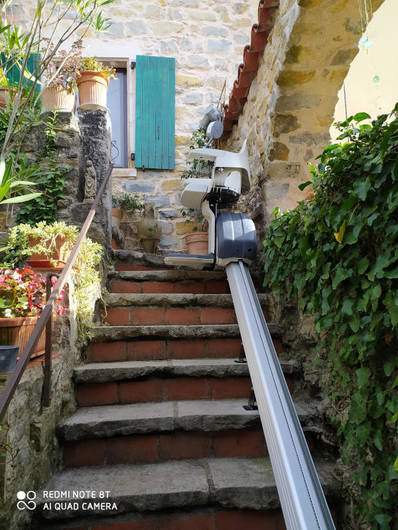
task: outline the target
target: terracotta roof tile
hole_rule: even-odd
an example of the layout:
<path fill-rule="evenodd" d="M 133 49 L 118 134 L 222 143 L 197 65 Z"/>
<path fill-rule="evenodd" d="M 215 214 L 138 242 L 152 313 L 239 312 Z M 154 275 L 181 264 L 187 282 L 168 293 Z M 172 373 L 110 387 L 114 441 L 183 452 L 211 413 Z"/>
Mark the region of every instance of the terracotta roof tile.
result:
<path fill-rule="evenodd" d="M 236 123 L 246 101 L 251 84 L 257 73 L 259 65 L 259 57 L 264 51 L 270 34 L 273 28 L 275 17 L 275 13 L 279 6 L 279 0 L 260 0 L 258 8 L 258 22 L 252 26 L 250 44 L 245 46 L 243 52 L 243 63 L 239 64 L 237 78 L 234 82 L 229 98 L 228 104 L 225 105 L 224 110 L 223 122 L 224 126 L 224 136 L 228 135 L 232 129 L 233 124 Z"/>

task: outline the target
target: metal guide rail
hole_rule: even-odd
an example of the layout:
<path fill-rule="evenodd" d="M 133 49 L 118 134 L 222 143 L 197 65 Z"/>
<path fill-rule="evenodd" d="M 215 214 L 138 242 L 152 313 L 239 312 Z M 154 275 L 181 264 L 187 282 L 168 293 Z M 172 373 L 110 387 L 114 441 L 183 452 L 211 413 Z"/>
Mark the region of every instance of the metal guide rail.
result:
<path fill-rule="evenodd" d="M 226 271 L 244 348 L 270 458 L 287 529 L 292 530 L 331 530 L 335 528 L 321 485 L 300 424 L 260 305 L 255 290 L 248 268 L 242 261 L 227 264 Z"/>

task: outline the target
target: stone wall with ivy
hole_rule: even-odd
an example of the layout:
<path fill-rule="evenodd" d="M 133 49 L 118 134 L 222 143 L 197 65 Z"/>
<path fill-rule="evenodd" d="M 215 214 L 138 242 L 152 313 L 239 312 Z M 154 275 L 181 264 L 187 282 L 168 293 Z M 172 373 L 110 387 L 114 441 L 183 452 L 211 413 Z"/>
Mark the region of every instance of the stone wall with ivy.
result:
<path fill-rule="evenodd" d="M 342 123 L 339 143 L 326 147 L 317 168 L 312 167 L 313 179 L 300 186 L 304 191 L 312 183 L 314 191 L 308 201 L 302 201 L 294 210 L 278 213 L 268 229 L 265 240 L 266 282 L 286 298 L 298 303 L 306 314 L 313 317 L 318 340 L 313 372 L 319 380 L 328 403 L 326 410 L 336 429 L 336 439 L 341 451 L 344 493 L 347 503 L 346 521 L 350 528 L 367 528 L 387 530 L 395 526 L 398 491 L 398 357 L 398 133 L 397 104 L 393 113 L 380 116 L 370 124 L 362 122 L 371 118 L 365 113 L 360 113 Z"/>

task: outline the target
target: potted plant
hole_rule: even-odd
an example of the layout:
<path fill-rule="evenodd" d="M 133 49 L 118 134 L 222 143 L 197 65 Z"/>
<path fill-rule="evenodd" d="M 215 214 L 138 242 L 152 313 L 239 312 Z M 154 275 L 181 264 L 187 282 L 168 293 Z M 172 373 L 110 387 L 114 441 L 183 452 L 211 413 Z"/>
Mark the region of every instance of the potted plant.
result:
<path fill-rule="evenodd" d="M 201 212 L 193 209 L 188 210 L 183 210 L 181 214 L 185 219 L 185 223 L 193 225 L 193 231 L 185 235 L 185 240 L 187 247 L 188 254 L 208 254 L 208 244 L 207 221 L 202 217 Z M 187 162 L 187 167 L 181 176 L 182 179 L 193 178 L 201 178 L 206 176 L 210 177 L 212 171 L 213 163 L 198 159 L 194 159 Z M 193 131 L 191 138 L 190 149 L 203 148 L 207 142 L 206 132 L 204 128 L 199 128 Z"/>
<path fill-rule="evenodd" d="M 6 246 L 1 250 L 5 251 L 4 261 L 9 264 L 21 264 L 25 259 L 31 267 L 43 269 L 50 268 L 63 268 L 71 250 L 78 237 L 78 231 L 76 227 L 72 226 L 68 226 L 63 222 L 55 222 L 50 225 L 43 221 L 33 226 L 26 224 L 21 224 L 17 225 L 11 229 Z"/>
<path fill-rule="evenodd" d="M 74 42 L 69 53 L 63 50 L 53 57 L 49 63 L 45 71 L 46 80 L 46 85 L 43 87 L 40 95 L 42 108 L 45 112 L 52 111 L 60 111 L 73 112 L 76 105 L 76 97 L 75 93 L 77 88 L 76 79 L 81 57 L 81 40 Z"/>
<path fill-rule="evenodd" d="M 79 106 L 89 104 L 94 105 L 98 105 L 102 107 L 106 107 L 107 101 L 107 90 L 109 83 L 109 79 L 116 79 L 115 68 L 104 66 L 103 64 L 92 57 L 81 58 L 77 72 L 77 83 L 79 94 Z"/>
<path fill-rule="evenodd" d="M 22 269 L 12 269 L 4 268 L 0 269 L 0 344 L 5 347 L 14 347 L 7 354 L 4 347 L 0 354 L 3 358 L 3 362 L 8 364 L 11 369 L 15 366 L 18 352 L 15 347 L 22 351 L 26 344 L 36 324 L 44 303 L 45 281 L 41 274 L 35 273 L 29 266 Z M 45 344 L 45 333 L 44 330 L 31 356 L 38 356 L 44 352 Z M 14 359 L 8 355 L 15 355 Z M 3 366 L 0 372 L 7 367 Z"/>
<path fill-rule="evenodd" d="M 208 242 L 207 221 L 202 216 L 200 211 L 191 209 L 187 211 L 183 210 L 181 214 L 185 219 L 185 223 L 189 223 L 193 225 L 193 231 L 185 235 L 185 240 L 187 248 L 188 254 L 203 255 L 208 253 Z"/>

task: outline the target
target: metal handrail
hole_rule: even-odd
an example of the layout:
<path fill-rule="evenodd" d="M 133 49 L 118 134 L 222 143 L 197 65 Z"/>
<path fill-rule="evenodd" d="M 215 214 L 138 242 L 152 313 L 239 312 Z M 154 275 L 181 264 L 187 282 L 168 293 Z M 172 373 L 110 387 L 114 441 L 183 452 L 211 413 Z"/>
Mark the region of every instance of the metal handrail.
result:
<path fill-rule="evenodd" d="M 72 250 L 65 266 L 52 290 L 48 300 L 30 337 L 18 361 L 16 366 L 9 379 L 5 388 L 0 397 L 0 422 L 1 422 L 29 361 L 32 353 L 46 325 L 51 328 L 51 319 L 54 305 L 58 298 L 62 289 L 66 282 L 75 262 L 82 243 L 90 227 L 98 206 L 110 177 L 114 165 L 110 163 L 108 170 L 79 234 L 78 238 Z M 49 335 L 46 338 L 45 363 L 44 390 L 49 394 L 50 386 L 51 362 L 51 341 Z"/>

